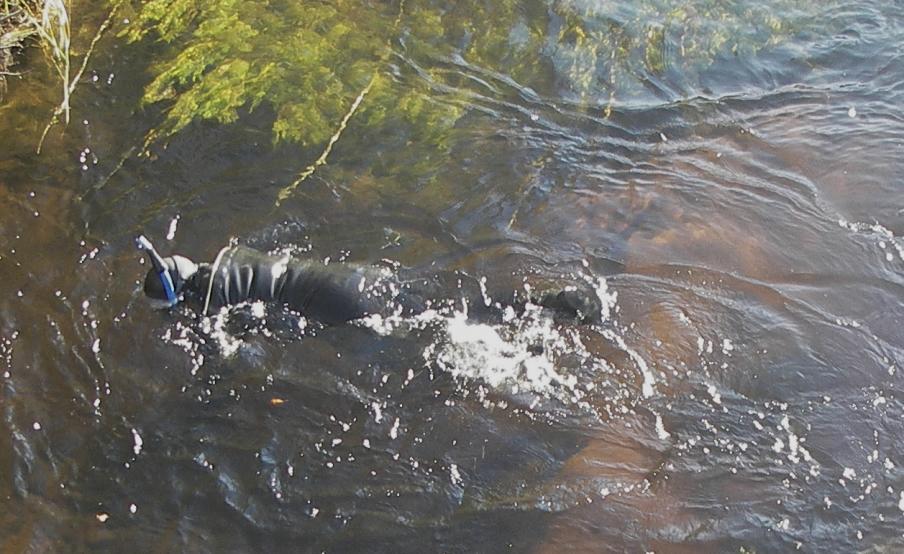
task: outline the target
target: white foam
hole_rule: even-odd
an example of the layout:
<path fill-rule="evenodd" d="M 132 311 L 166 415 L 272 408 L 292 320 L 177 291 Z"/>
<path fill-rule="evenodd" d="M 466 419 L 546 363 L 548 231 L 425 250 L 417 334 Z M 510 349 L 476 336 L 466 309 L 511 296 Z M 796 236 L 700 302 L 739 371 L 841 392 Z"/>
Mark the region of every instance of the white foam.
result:
<path fill-rule="evenodd" d="M 643 378 L 642 387 L 642 395 L 646 398 L 652 397 L 654 393 L 653 387 L 656 381 L 655 377 L 644 359 L 634 350 L 627 345 L 622 337 L 618 335 L 613 331 L 608 329 L 604 331 L 604 336 L 613 341 L 625 352 L 626 352 L 638 368 L 641 373 Z"/>
<path fill-rule="evenodd" d="M 458 468 L 456 464 L 450 464 L 449 469 L 450 473 L 450 477 L 452 484 L 457 485 L 461 485 L 463 482 L 461 475 Z"/>
<path fill-rule="evenodd" d="M 479 284 L 482 298 L 485 306 L 489 306 L 492 304 L 492 300 L 488 294 L 486 284 L 487 280 L 488 279 L 484 276 L 479 279 Z"/>
<path fill-rule="evenodd" d="M 423 357 L 428 366 L 437 366 L 460 381 L 481 383 L 476 393 L 483 398 L 489 390 L 518 394 L 527 393 L 534 397 L 533 409 L 540 399 L 545 398 L 588 407 L 586 396 L 600 384 L 597 379 L 588 379 L 587 375 L 601 375 L 615 372 L 605 359 L 588 351 L 582 337 L 592 333 L 613 343 L 628 354 L 641 375 L 641 394 L 646 398 L 653 396 L 656 377 L 644 358 L 629 346 L 615 330 L 594 326 L 558 325 L 544 308 L 528 303 L 522 311 L 510 306 L 500 306 L 502 322 L 490 324 L 469 319 L 467 302 L 457 306 L 439 303 L 417 315 L 404 317 L 398 312 L 389 316 L 374 314 L 358 320 L 357 324 L 384 335 L 400 330 L 405 331 L 431 329 L 436 332 L 436 339 L 423 350 Z M 617 292 L 609 290 L 606 280 L 584 275 L 579 277 L 592 286 L 600 302 L 602 321 L 606 323 L 617 310 Z M 485 281 L 481 279 L 482 301 L 486 304 Z M 627 389 L 621 388 L 617 395 L 628 395 Z M 530 296 L 530 285 L 525 283 L 525 292 Z"/>
<path fill-rule="evenodd" d="M 392 427 L 390 431 L 389 435 L 391 439 L 395 439 L 398 437 L 398 433 L 400 422 L 399 418 L 396 418 Z"/>
<path fill-rule="evenodd" d="M 274 282 L 280 277 L 287 271 L 288 264 L 290 260 L 290 256 L 286 254 L 275 263 L 273 265 L 271 269 L 272 278 Z"/>
<path fill-rule="evenodd" d="M 133 428 L 132 431 L 134 444 L 133 445 L 133 451 L 136 456 L 138 456 L 142 450 L 143 442 L 142 438 L 136 429 Z"/>
<path fill-rule="evenodd" d="M 242 341 L 231 335 L 226 329 L 229 311 L 225 307 L 220 309 L 218 313 L 212 315 L 204 318 L 201 324 L 201 328 L 203 332 L 211 337 L 216 343 L 224 357 L 229 357 L 236 353 L 241 346 Z"/>
<path fill-rule="evenodd" d="M 250 304 L 251 309 L 251 313 L 255 318 L 260 319 L 264 319 L 266 315 L 266 311 L 267 307 L 263 301 L 256 301 Z"/>
<path fill-rule="evenodd" d="M 712 398 L 714 403 L 721 404 L 721 396 L 717 390 L 714 384 L 710 384 L 706 387 L 708 392 Z"/>
<path fill-rule="evenodd" d="M 662 418 L 660 414 L 656 413 L 655 418 L 656 416 L 656 430 L 658 437 L 662 440 L 667 440 L 672 436 L 665 430 L 664 425 Z"/>
<path fill-rule="evenodd" d="M 371 403 L 371 407 L 374 413 L 374 418 L 375 422 L 379 423 L 382 421 L 383 417 L 382 411 L 380 403 L 375 401 Z"/>
<path fill-rule="evenodd" d="M 889 244 L 893 247 L 901 260 L 904 260 L 904 246 L 900 237 L 896 237 L 892 231 L 878 223 L 874 223 L 850 222 L 842 218 L 838 220 L 838 225 L 853 232 L 869 235 L 873 237 L 880 249 L 885 250 Z M 886 261 L 892 261 L 893 257 L 890 252 L 886 252 Z"/>
<path fill-rule="evenodd" d="M 479 380 L 496 389 L 509 389 L 516 393 L 524 391 L 552 395 L 561 389 L 574 390 L 577 384 L 576 377 L 558 371 L 554 363 L 554 355 L 564 347 L 564 336 L 554 327 L 551 319 L 539 316 L 539 308 L 528 305 L 528 312 L 519 321 L 525 324 L 513 330 L 468 320 L 464 313 L 459 312 L 444 320 L 446 336 L 435 355 L 435 360 L 439 366 L 457 377 Z M 543 350 L 536 354 L 538 346 Z"/>
<path fill-rule="evenodd" d="M 177 214 L 171 221 L 169 225 L 167 234 L 166 239 L 171 241 L 174 239 L 177 228 L 178 223 L 180 219 L 180 215 Z"/>

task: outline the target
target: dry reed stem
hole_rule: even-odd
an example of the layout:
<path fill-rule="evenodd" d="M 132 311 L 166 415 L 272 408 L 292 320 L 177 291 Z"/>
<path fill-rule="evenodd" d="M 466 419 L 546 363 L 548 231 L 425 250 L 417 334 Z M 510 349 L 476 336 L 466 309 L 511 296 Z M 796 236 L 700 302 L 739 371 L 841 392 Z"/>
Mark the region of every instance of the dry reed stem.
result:
<path fill-rule="evenodd" d="M 114 17 L 121 3 L 117 2 L 111 9 L 109 13 L 96 32 L 83 58 L 79 69 L 73 77 L 69 79 L 70 65 L 68 29 L 68 14 L 67 18 L 67 35 L 65 43 L 65 63 L 62 69 L 51 57 L 63 82 L 63 99 L 60 105 L 56 107 L 40 138 L 36 153 L 40 154 L 47 135 L 52 126 L 58 122 L 61 114 L 65 115 L 65 124 L 69 124 L 70 116 L 70 100 L 86 68 L 97 43 L 112 23 Z M 49 0 L 57 3 L 62 7 L 62 0 Z M 53 52 L 57 52 L 56 46 Z"/>

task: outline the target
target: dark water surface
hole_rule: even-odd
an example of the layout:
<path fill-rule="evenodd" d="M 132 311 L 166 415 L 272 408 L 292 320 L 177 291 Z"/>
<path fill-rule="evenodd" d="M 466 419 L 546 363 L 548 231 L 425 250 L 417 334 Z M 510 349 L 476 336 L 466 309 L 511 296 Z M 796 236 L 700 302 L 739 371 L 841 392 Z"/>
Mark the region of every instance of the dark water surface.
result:
<path fill-rule="evenodd" d="M 443 153 L 352 124 L 324 167 L 278 208 L 276 195 L 319 151 L 272 145 L 266 107 L 230 126 L 197 123 L 146 158 L 135 155 L 160 112 L 137 108 L 149 46 L 105 38 L 75 96 L 72 124 L 51 134 L 43 154 L 32 153 L 57 91 L 34 53 L 24 80 L 12 83 L 0 112 L 0 550 L 6 551 L 617 552 L 892 552 L 904 549 L 904 330 L 904 189 L 904 7 L 896 1 L 845 4 L 776 2 L 751 5 L 800 23 L 800 30 L 755 49 L 720 52 L 705 63 L 686 64 L 677 38 L 666 36 L 665 68 L 655 73 L 627 62 L 617 87 L 602 88 L 603 65 L 583 68 L 551 39 L 529 77 L 505 70 L 505 53 L 491 62 L 471 59 L 464 40 L 448 45 L 448 55 L 419 56 L 398 44 L 390 64 L 400 82 L 431 78 L 438 103 L 453 89 L 468 101 Z M 231 238 L 262 249 L 290 249 L 300 255 L 368 263 L 387 258 L 413 267 L 463 271 L 499 291 L 532 280 L 591 283 L 612 308 L 601 326 L 559 325 L 532 313 L 495 323 L 467 322 L 459 315 L 398 323 L 390 333 L 358 325 L 299 329 L 296 315 L 246 306 L 201 323 L 188 311 L 154 312 L 143 302 L 138 283 L 146 268 L 131 243 L 143 230 L 163 249 L 209 260 Z M 523 25 L 510 31 L 513 44 L 527 27 L 555 36 L 559 22 L 545 2 L 524 4 Z M 633 16 L 634 3 L 585 5 L 588 22 Z"/>

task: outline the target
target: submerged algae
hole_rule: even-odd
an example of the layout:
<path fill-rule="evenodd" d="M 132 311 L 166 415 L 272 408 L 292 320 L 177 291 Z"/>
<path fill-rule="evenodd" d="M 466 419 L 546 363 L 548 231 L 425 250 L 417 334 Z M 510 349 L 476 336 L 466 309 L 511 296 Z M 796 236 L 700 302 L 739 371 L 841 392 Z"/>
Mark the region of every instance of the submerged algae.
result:
<path fill-rule="evenodd" d="M 828 8 L 801 0 L 773 0 L 759 7 L 737 2 L 650 0 L 629 4 L 562 0 L 485 2 L 474 0 L 453 3 L 419 0 L 377 4 L 358 0 L 341 0 L 328 3 L 299 3 L 282 0 L 155 0 L 132 7 L 136 15 L 122 34 L 132 41 L 153 37 L 168 45 L 151 67 L 153 79 L 144 92 L 144 104 L 162 103 L 169 107 L 160 125 L 148 135 L 148 142 L 168 137 L 199 118 L 228 124 L 265 102 L 274 108 L 273 139 L 311 145 L 326 143 L 361 91 L 373 84 L 356 120 L 373 129 L 390 120 L 407 122 L 411 140 L 442 142 L 443 131 L 455 124 L 468 107 L 468 96 L 455 93 L 459 78 L 442 69 L 443 62 L 456 60 L 509 76 L 523 86 L 542 90 L 552 84 L 559 90 L 545 91 L 610 112 L 616 98 L 629 97 L 650 87 L 649 79 L 677 67 L 690 80 L 718 57 L 750 55 L 824 22 L 818 16 Z"/>

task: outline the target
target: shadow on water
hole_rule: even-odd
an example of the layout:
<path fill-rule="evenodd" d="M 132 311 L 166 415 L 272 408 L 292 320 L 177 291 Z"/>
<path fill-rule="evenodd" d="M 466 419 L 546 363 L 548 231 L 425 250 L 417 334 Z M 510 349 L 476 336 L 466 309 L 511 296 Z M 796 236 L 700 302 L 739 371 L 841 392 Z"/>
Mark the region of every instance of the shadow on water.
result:
<path fill-rule="evenodd" d="M 137 108 L 146 46 L 106 41 L 75 101 L 73 122 L 63 135 L 54 132 L 42 157 L 31 154 L 53 94 L 36 62 L 27 81 L 11 87 L 3 111 L 0 244 L 0 363 L 3 421 L 0 436 L 0 544 L 4 551 L 121 550 L 140 544 L 153 551 L 664 551 L 668 552 L 877 551 L 900 549 L 904 497 L 900 378 L 904 227 L 900 181 L 902 65 L 900 7 L 870 3 L 818 14 L 825 32 L 803 31 L 759 51 L 722 54 L 702 67 L 681 66 L 676 42 L 665 49 L 666 70 L 635 66 L 606 115 L 610 94 L 589 94 L 571 71 L 580 64 L 551 40 L 536 66 L 513 64 L 509 73 L 455 44 L 427 55 L 398 46 L 389 61 L 395 79 L 425 87 L 435 100 L 465 107 L 442 152 L 407 140 L 403 124 L 390 136 L 353 123 L 324 166 L 288 202 L 274 208 L 277 193 L 319 153 L 299 146 L 273 145 L 265 106 L 227 127 L 198 122 L 142 158 L 133 154 L 160 113 Z M 612 311 L 601 325 L 577 326 L 530 313 L 465 322 L 460 312 L 381 325 L 319 326 L 276 308 L 243 307 L 201 322 L 189 311 L 153 312 L 141 300 L 142 265 L 130 239 L 143 230 L 166 249 L 209 260 L 232 237 L 257 248 L 363 264 L 389 259 L 424 272 L 458 271 L 486 282 L 491 293 L 570 282 L 595 287 Z M 524 21 L 548 21 L 542 32 L 558 36 L 562 5 L 526 6 Z M 585 12 L 587 22 L 622 16 Z M 511 41 L 533 28 L 515 27 Z"/>

